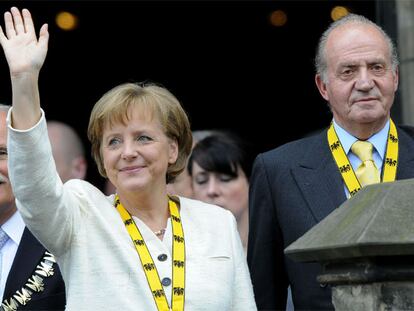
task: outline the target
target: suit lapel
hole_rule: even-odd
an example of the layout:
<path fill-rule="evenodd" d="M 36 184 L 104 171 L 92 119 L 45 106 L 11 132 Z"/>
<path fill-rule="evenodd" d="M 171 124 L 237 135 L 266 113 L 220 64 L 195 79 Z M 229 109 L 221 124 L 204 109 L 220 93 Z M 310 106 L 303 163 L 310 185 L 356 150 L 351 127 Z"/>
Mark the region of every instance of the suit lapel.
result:
<path fill-rule="evenodd" d="M 17 252 L 7 279 L 3 300 L 8 299 L 18 290 L 19 290 L 23 287 L 34 272 L 35 268 L 42 258 L 44 254 L 45 249 L 37 240 L 26 227 L 24 230 Z"/>
<path fill-rule="evenodd" d="M 317 223 L 323 219 L 342 203 L 346 200 L 343 183 L 339 172 L 330 152 L 327 140 L 326 131 L 323 131 L 312 144 L 297 167 L 292 169 L 292 174 L 308 205 Z"/>
<path fill-rule="evenodd" d="M 399 156 L 397 172 L 397 180 L 404 179 L 414 178 L 414 146 L 412 138 L 405 132 L 399 129 L 398 128 L 399 144 Z"/>
<path fill-rule="evenodd" d="M 327 142 L 326 131 L 324 131 L 317 136 L 315 141 L 312 141 L 312 145 L 304 155 L 302 160 L 297 167 L 292 169 L 292 173 L 294 178 L 317 222 L 321 221 L 324 218 L 343 203 L 346 199 L 343 182 L 340 174 L 332 156 Z M 404 131 L 398 128 L 399 142 L 399 160 L 397 172 L 397 179 L 403 179 L 414 178 L 414 146 L 413 139 Z"/>

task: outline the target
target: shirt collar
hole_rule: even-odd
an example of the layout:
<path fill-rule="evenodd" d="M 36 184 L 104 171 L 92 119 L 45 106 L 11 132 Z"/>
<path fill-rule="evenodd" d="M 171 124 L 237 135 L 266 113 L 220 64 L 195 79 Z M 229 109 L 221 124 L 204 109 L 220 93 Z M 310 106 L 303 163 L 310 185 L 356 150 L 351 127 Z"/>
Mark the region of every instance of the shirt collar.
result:
<path fill-rule="evenodd" d="M 18 245 L 19 245 L 21 239 L 25 228 L 25 225 L 21 216 L 19 212 L 17 210 L 1 227 L 6 233 L 12 241 Z"/>
<path fill-rule="evenodd" d="M 387 139 L 390 125 L 389 118 L 384 127 L 378 132 L 369 138 L 368 141 L 371 142 L 382 159 L 384 158 L 387 143 Z M 334 128 L 339 139 L 343 147 L 346 154 L 348 154 L 350 150 L 353 143 L 358 140 L 356 137 L 347 132 L 347 131 L 337 124 L 335 120 L 333 119 Z"/>

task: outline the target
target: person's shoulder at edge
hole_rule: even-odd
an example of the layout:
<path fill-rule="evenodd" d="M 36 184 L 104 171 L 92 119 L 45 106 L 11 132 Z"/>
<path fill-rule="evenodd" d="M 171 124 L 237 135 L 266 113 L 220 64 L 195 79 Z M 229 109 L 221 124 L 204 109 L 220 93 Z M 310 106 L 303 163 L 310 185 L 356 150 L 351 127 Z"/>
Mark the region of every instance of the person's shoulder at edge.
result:
<path fill-rule="evenodd" d="M 315 147 L 321 140 L 321 136 L 326 136 L 326 129 L 322 129 L 311 133 L 311 134 L 296 140 L 291 141 L 269 150 L 262 152 L 257 155 L 265 158 L 277 156 L 288 155 L 288 159 L 291 160 L 301 158 L 306 155 L 307 149 Z"/>
<path fill-rule="evenodd" d="M 410 138 L 414 139 L 414 126 L 406 125 L 400 125 L 396 126 L 400 129 L 401 129 L 410 136 Z"/>

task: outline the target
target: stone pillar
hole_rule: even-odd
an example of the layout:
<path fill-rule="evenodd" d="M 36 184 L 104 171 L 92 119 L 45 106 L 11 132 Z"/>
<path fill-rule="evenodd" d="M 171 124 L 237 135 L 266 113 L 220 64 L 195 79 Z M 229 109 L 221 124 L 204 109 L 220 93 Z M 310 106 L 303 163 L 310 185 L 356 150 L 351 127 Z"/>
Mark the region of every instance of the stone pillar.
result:
<path fill-rule="evenodd" d="M 379 256 L 375 257 L 360 258 L 348 261 L 328 263 L 324 265 L 324 273 L 318 277 L 318 282 L 332 285 L 332 301 L 336 310 L 340 311 L 351 310 L 355 311 L 378 310 L 414 310 L 414 256 L 400 256 L 384 257 Z"/>
<path fill-rule="evenodd" d="M 322 264 L 323 270 L 322 274 L 318 276 L 318 281 L 322 284 L 330 284 L 332 289 L 332 301 L 336 310 L 343 311 L 414 310 L 414 186 L 414 179 L 408 179 L 394 182 L 371 185 L 364 188 L 352 198 L 347 201 L 299 239 L 286 248 L 285 253 L 294 260 L 305 262 L 318 262 Z"/>

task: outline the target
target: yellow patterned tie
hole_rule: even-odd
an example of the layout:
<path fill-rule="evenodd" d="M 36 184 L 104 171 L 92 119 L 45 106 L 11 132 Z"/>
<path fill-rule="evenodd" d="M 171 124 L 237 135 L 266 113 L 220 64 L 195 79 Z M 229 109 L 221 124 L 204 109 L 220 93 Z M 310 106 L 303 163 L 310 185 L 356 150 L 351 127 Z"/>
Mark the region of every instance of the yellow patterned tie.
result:
<path fill-rule="evenodd" d="M 356 171 L 356 175 L 362 187 L 370 184 L 379 183 L 380 181 L 380 175 L 378 170 L 373 160 L 372 155 L 373 146 L 370 142 L 366 141 L 357 141 L 352 145 L 351 149 L 354 154 L 360 158 L 362 162 Z"/>

